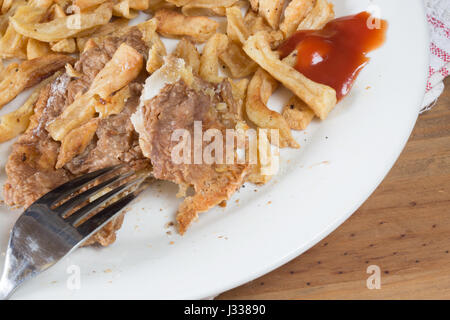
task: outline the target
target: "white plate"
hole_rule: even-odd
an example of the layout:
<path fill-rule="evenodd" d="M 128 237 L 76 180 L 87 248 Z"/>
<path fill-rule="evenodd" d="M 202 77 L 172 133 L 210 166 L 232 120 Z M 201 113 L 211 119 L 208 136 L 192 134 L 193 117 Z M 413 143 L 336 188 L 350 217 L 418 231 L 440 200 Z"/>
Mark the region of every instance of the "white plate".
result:
<path fill-rule="evenodd" d="M 19 299 L 172 298 L 178 299 L 210 297 L 254 279 L 280 266 L 307 250 L 345 221 L 372 193 L 393 165 L 404 146 L 416 121 L 424 93 L 428 59 L 428 34 L 421 0 L 336 0 L 336 16 L 352 14 L 368 9 L 370 5 L 379 5 L 382 17 L 389 21 L 388 39 L 384 47 L 372 54 L 373 59 L 360 75 L 350 95 L 337 106 L 326 121 L 313 123 L 307 131 L 294 134 L 302 146 L 301 150 L 290 150 L 282 152 L 281 173 L 270 183 L 260 189 L 248 184 L 230 200 L 227 209 L 218 208 L 201 216 L 183 238 L 172 231 L 171 235 L 166 234 L 165 224 L 173 220 L 179 201 L 175 199 L 176 186 L 168 184 L 155 185 L 136 203 L 128 214 L 115 244 L 107 248 L 83 248 L 18 290 L 13 298 Z M 0 252 L 5 252 L 9 230 L 19 214 L 2 207 L 0 214 Z M 67 285 L 72 265 L 79 266 L 81 273 L 81 285 L 79 290 L 70 290 Z M 2 173 L 10 148 L 8 144 L 0 147 Z M 280 104 L 285 95 L 281 92 L 271 99 L 271 105 Z"/>

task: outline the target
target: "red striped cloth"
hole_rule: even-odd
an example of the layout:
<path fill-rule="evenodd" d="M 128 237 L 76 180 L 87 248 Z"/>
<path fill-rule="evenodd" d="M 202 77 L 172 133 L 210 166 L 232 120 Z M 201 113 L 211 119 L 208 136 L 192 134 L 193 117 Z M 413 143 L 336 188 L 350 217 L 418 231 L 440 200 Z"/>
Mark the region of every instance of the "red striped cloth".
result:
<path fill-rule="evenodd" d="M 427 12 L 427 18 L 429 25 L 431 34 L 430 53 L 430 58 L 429 77 L 426 90 L 426 94 L 424 99 L 422 112 L 429 110 L 437 99 L 442 93 L 444 89 L 443 80 L 449 75 L 450 69 L 450 0 L 424 0 Z"/>

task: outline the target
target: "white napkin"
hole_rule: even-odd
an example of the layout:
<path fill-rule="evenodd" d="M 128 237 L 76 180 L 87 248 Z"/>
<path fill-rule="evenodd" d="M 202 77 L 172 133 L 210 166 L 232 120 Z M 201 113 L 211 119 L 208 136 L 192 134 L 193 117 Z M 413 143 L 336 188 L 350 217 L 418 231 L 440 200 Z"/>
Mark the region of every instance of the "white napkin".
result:
<path fill-rule="evenodd" d="M 424 112 L 431 109 L 438 98 L 442 93 L 444 89 L 443 80 L 449 75 L 450 67 L 450 0 L 424 0 L 426 9 L 428 23 L 430 28 L 431 37 L 430 52 L 430 58 L 429 77 L 427 85 L 427 92 L 426 92 L 421 112 Z"/>

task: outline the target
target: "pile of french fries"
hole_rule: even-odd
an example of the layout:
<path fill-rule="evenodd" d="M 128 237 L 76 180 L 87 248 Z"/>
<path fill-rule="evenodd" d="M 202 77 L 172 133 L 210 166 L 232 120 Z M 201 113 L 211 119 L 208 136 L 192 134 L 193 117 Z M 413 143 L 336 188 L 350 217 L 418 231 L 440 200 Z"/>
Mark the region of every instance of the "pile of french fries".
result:
<path fill-rule="evenodd" d="M 5 67 L 1 62 L 0 83 L 0 108 L 14 99 L 21 91 L 34 85 L 65 65 L 67 72 L 76 78 L 76 72 L 73 67 L 74 56 L 101 42 L 107 36 L 123 33 L 130 21 L 142 11 L 150 16 L 142 29 L 150 49 L 144 65 L 148 73 L 153 73 L 163 65 L 165 55 L 171 54 L 184 60 L 194 74 L 208 81 L 218 83 L 228 78 L 241 104 L 240 112 L 246 120 L 257 128 L 278 129 L 280 137 L 279 147 L 299 148 L 298 143 L 293 138 L 291 130 L 304 130 L 314 118 L 325 119 L 336 104 L 336 92 L 331 88 L 308 79 L 294 68 L 297 51 L 281 61 L 276 47 L 297 30 L 318 29 L 334 18 L 333 6 L 326 0 L 28 0 L 0 0 L 0 57 L 4 62 L 13 59 L 22 61 L 10 63 Z M 84 120 L 93 118 L 93 114 L 108 115 L 104 108 L 92 102 L 92 93 L 108 96 L 111 87 L 96 87 L 95 80 L 91 89 L 66 109 L 61 117 L 50 126 L 50 133 L 54 139 L 62 142 L 62 149 L 65 150 L 64 140 L 79 123 L 91 124 L 84 129 L 89 132 L 95 132 L 95 123 Z M 13 112 L 2 117 L 0 127 L 0 142 L 12 139 L 26 129 L 38 95 L 36 90 L 23 106 Z M 280 114 L 268 108 L 267 101 L 281 83 L 293 93 Z M 159 36 L 180 39 L 174 52 L 168 53 Z M 119 60 L 134 57 L 122 46 L 116 53 Z M 60 168 L 71 155 L 63 153 L 57 164 Z M 87 118 L 82 121 L 74 121 L 71 113 Z M 126 87 L 121 86 L 123 92 L 118 96 L 126 98 Z M 198 50 L 199 44 L 204 44 L 202 52 Z M 123 101 L 116 100 L 116 104 L 123 105 Z M 121 109 L 112 106 L 109 110 Z"/>

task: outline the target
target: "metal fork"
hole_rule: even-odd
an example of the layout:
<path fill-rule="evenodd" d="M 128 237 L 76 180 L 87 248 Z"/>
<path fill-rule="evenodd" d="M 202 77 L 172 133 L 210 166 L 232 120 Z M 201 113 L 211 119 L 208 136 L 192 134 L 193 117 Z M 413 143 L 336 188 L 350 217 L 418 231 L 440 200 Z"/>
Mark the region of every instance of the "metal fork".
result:
<path fill-rule="evenodd" d="M 58 187 L 40 198 L 24 211 L 15 224 L 11 232 L 3 273 L 0 283 L 0 300 L 7 299 L 20 284 L 46 270 L 72 252 L 108 223 L 142 191 L 141 184 L 149 175 L 130 172 L 118 174 L 81 193 L 80 190 L 97 180 L 106 177 L 123 166 L 118 166 L 107 168 L 84 175 Z M 122 184 L 108 192 L 108 188 L 122 182 Z M 77 194 L 60 205 L 59 203 L 73 194 Z M 106 205 L 107 206 L 94 215 L 95 211 Z M 79 208 L 86 201 L 90 201 L 85 205 Z M 67 215 L 75 209 L 73 214 Z"/>

